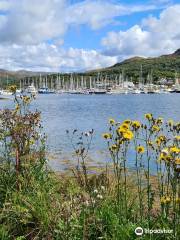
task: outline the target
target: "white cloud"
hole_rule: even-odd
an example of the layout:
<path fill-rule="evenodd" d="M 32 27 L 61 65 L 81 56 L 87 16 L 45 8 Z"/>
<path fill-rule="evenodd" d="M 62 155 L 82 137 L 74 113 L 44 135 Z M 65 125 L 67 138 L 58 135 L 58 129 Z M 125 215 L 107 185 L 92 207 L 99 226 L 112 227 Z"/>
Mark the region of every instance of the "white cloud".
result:
<path fill-rule="evenodd" d="M 0 29 L 1 33 L 0 38 L 0 42 L 23 44 L 36 44 L 53 38 L 60 40 L 64 35 L 69 27 L 69 26 L 76 25 L 87 24 L 93 29 L 97 29 L 102 27 L 115 21 L 114 19 L 118 16 L 122 16 L 134 13 L 135 12 L 140 12 L 154 9 L 158 7 L 154 4 L 148 5 L 125 5 L 118 3 L 113 3 L 112 1 L 94 0 L 88 0 L 73 4 L 69 4 L 67 0 L 21 0 L 5 1 L 5 0 L 1 2 L 2 8 L 8 8 L 8 11 L 6 15 L 6 21 L 0 25 Z"/>
<path fill-rule="evenodd" d="M 94 50 L 90 50 L 76 49 L 70 48 L 66 50 L 62 48 L 59 48 L 55 45 L 42 43 L 37 45 L 33 45 L 23 46 L 15 44 L 10 45 L 5 48 L 0 45 L 0 68 L 3 68 L 11 70 L 17 70 L 24 69 L 36 71 L 65 71 L 90 70 L 90 69 L 106 67 L 113 64 L 117 63 L 117 58 L 113 57 L 105 56 L 101 54 Z"/>
<path fill-rule="evenodd" d="M 106 55 L 117 56 L 121 59 L 128 57 L 137 55 L 144 56 L 155 56 L 166 53 L 170 53 L 180 47 L 180 28 L 177 26 L 180 26 L 180 5 L 174 5 L 162 11 L 159 18 L 156 18 L 151 16 L 143 20 L 141 26 L 137 25 L 132 27 L 126 31 L 113 32 L 109 32 L 106 37 L 102 39 L 102 44 L 106 49 Z"/>
<path fill-rule="evenodd" d="M 67 27 L 64 21 L 65 17 L 64 8 L 65 10 L 66 5 L 64 0 L 30 0 L 32 1 L 24 0 L 13 0 L 10 5 L 9 12 L 5 15 L 6 19 L 5 24 L 0 28 L 1 32 L 0 39 L 1 42 L 9 43 L 32 44 L 37 44 L 43 41 L 50 39 L 54 37 L 62 36 L 65 32 Z"/>
<path fill-rule="evenodd" d="M 157 8 L 156 4 L 144 5 L 127 5 L 121 4 L 112 0 L 88 0 L 76 2 L 74 4 L 70 3 L 72 1 L 64 0 L 0 0 L 0 10 L 3 14 L 0 13 L 0 68 L 15 69 L 43 70 L 47 71 L 72 70 L 88 70 L 94 68 L 99 68 L 108 66 L 113 64 L 117 61 L 117 57 L 106 56 L 95 50 L 87 50 L 70 48 L 66 50 L 63 47 L 65 33 L 68 31 L 69 27 L 83 25 L 87 25 L 90 29 L 96 30 L 108 24 L 114 23 L 116 21 L 116 17 L 128 15 L 137 12 L 152 10 Z"/>
<path fill-rule="evenodd" d="M 69 23 L 78 24 L 87 24 L 93 29 L 98 29 L 106 25 L 115 22 L 114 18 L 118 16 L 123 16 L 138 12 L 146 11 L 155 9 L 158 7 L 155 5 L 137 5 L 139 4 L 134 5 L 130 5 L 116 4 L 111 1 L 97 1 L 87 0 L 89 1 L 84 1 L 75 5 L 71 6 L 68 10 L 69 14 L 67 14 L 67 20 Z"/>
<path fill-rule="evenodd" d="M 0 11 L 7 11 L 8 10 L 10 6 L 10 2 L 7 0 L 0 0 Z"/>

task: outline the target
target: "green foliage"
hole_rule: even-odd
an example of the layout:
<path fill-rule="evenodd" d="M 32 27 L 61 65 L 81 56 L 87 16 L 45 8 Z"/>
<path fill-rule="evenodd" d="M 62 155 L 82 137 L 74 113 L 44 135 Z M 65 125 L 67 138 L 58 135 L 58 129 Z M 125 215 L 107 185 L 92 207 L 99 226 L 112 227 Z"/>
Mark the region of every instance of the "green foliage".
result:
<path fill-rule="evenodd" d="M 164 56 L 156 58 L 146 58 L 148 59 L 142 58 L 133 58 L 114 65 L 114 66 L 102 70 L 103 75 L 104 74 L 118 74 L 122 72 L 127 76 L 131 78 L 131 76 L 134 81 L 136 81 L 139 79 L 141 66 L 142 66 L 142 71 L 144 80 L 145 79 L 147 79 L 147 75 L 152 72 L 153 77 L 154 81 L 156 81 L 161 78 L 167 78 L 174 79 L 175 77 L 175 72 L 180 73 L 180 56 L 173 56 L 169 55 L 165 56 Z"/>

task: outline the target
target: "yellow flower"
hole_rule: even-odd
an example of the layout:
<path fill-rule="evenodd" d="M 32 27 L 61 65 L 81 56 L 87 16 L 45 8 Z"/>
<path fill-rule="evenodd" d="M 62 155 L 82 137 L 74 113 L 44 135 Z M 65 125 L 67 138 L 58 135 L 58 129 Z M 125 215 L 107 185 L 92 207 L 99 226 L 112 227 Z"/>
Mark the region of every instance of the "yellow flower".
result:
<path fill-rule="evenodd" d="M 117 145 L 119 145 L 123 144 L 124 140 L 123 142 L 123 139 L 119 140 L 117 140 Z"/>
<path fill-rule="evenodd" d="M 27 104 L 29 104 L 31 100 L 29 96 L 23 96 L 23 98 L 22 98 L 24 103 Z"/>
<path fill-rule="evenodd" d="M 123 133 L 123 138 L 126 140 L 131 140 L 134 136 L 135 135 L 131 132 L 133 131 L 128 130 L 127 131 Z"/>
<path fill-rule="evenodd" d="M 126 120 L 122 123 L 129 124 L 131 123 L 131 120 L 129 119 Z"/>
<path fill-rule="evenodd" d="M 161 144 L 161 143 L 160 139 L 156 139 L 156 143 L 159 147 Z"/>
<path fill-rule="evenodd" d="M 117 131 L 120 135 L 121 134 L 125 132 L 129 129 L 129 125 L 124 123 L 118 127 Z"/>
<path fill-rule="evenodd" d="M 180 204 L 180 198 L 178 196 L 176 199 L 176 203 L 179 204 Z"/>
<path fill-rule="evenodd" d="M 150 121 L 150 119 L 151 121 L 153 117 L 151 113 L 147 113 L 146 115 L 145 113 L 145 118 Z"/>
<path fill-rule="evenodd" d="M 114 151 L 119 147 L 115 144 L 113 144 L 111 147 L 112 150 Z"/>
<path fill-rule="evenodd" d="M 173 153 L 178 153 L 176 154 L 180 153 L 180 149 L 175 146 L 174 146 L 170 148 L 170 152 Z"/>
<path fill-rule="evenodd" d="M 104 139 L 111 139 L 112 137 L 113 136 L 109 133 L 105 133 L 102 135 Z"/>
<path fill-rule="evenodd" d="M 136 130 L 140 128 L 141 127 L 141 123 L 138 121 L 133 121 L 132 123 L 132 127 Z"/>
<path fill-rule="evenodd" d="M 156 121 L 156 124 L 162 124 L 163 122 L 163 118 L 158 117 L 160 118 L 156 119 L 155 123 Z"/>
<path fill-rule="evenodd" d="M 175 163 L 176 165 L 180 165 L 180 158 L 176 158 L 178 159 L 175 159 Z"/>
<path fill-rule="evenodd" d="M 159 132 L 160 130 L 160 129 L 157 125 L 153 125 L 152 127 L 152 131 L 155 132 Z"/>
<path fill-rule="evenodd" d="M 109 124 L 114 125 L 115 124 L 115 120 L 113 119 L 109 119 Z"/>
<path fill-rule="evenodd" d="M 136 149 L 136 150 L 139 154 L 143 154 L 145 150 L 146 149 L 142 146 L 138 146 Z"/>
<path fill-rule="evenodd" d="M 30 139 L 29 144 L 31 145 L 35 144 L 35 140 L 34 139 Z"/>
<path fill-rule="evenodd" d="M 15 108 L 14 113 L 17 113 L 20 109 L 20 105 L 18 104 L 16 104 Z"/>
<path fill-rule="evenodd" d="M 174 121 L 171 119 L 168 120 L 168 125 L 171 126 L 175 125 L 174 124 Z"/>
<path fill-rule="evenodd" d="M 169 204 L 171 202 L 171 198 L 168 196 L 165 196 L 161 197 L 161 201 L 160 199 L 161 204 Z"/>
<path fill-rule="evenodd" d="M 153 142 L 151 141 L 147 141 L 147 145 L 152 148 L 153 148 Z"/>
<path fill-rule="evenodd" d="M 176 141 L 180 141 L 180 136 L 179 135 L 174 137 Z"/>
<path fill-rule="evenodd" d="M 166 142 L 167 140 L 166 136 L 162 135 L 158 137 L 161 142 Z"/>
<path fill-rule="evenodd" d="M 166 155 L 163 153 L 161 153 L 159 159 L 161 161 L 165 161 L 166 159 Z"/>
<path fill-rule="evenodd" d="M 118 148 L 119 147 L 115 144 L 113 144 L 113 145 L 109 147 L 109 150 L 112 152 L 117 150 Z"/>
<path fill-rule="evenodd" d="M 167 204 L 171 202 L 171 198 L 168 196 L 166 196 L 166 204 Z"/>
<path fill-rule="evenodd" d="M 166 152 L 161 152 L 160 155 L 159 160 L 162 161 L 160 160 L 164 161 L 169 162 L 173 159 L 171 155 Z"/>
<path fill-rule="evenodd" d="M 16 85 L 10 85 L 12 86 L 8 86 L 10 87 L 8 88 L 10 92 L 15 93 L 16 93 L 17 87 Z"/>

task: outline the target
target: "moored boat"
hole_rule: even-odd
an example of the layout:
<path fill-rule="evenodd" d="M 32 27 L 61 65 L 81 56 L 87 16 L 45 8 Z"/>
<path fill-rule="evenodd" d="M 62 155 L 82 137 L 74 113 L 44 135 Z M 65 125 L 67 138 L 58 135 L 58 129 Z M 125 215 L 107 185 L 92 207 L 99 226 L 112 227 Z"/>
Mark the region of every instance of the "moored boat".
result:
<path fill-rule="evenodd" d="M 47 87 L 43 87 L 39 89 L 38 92 L 40 94 L 54 94 L 55 92 L 55 91 L 50 89 Z"/>
<path fill-rule="evenodd" d="M 32 94 L 37 94 L 38 91 L 37 90 L 34 85 L 35 84 L 31 84 L 31 85 L 27 87 L 26 92 Z"/>

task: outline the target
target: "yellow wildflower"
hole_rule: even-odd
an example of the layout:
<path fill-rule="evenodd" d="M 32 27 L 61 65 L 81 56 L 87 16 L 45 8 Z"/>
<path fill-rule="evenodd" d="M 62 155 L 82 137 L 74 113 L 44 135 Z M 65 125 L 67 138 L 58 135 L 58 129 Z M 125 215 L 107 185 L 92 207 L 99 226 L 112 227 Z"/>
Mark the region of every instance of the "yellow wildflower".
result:
<path fill-rule="evenodd" d="M 123 144 L 124 140 L 123 142 L 123 139 L 119 140 L 117 140 L 117 145 L 119 145 Z"/>
<path fill-rule="evenodd" d="M 141 123 L 138 121 L 133 121 L 132 123 L 132 127 L 136 130 L 140 128 L 141 127 Z"/>
<path fill-rule="evenodd" d="M 113 144 L 111 147 L 112 150 L 114 151 L 119 147 L 115 144 Z"/>
<path fill-rule="evenodd" d="M 171 118 L 169 121 L 168 119 L 168 124 L 170 127 L 174 125 L 174 122 Z"/>
<path fill-rule="evenodd" d="M 153 125 L 152 127 L 152 131 L 155 132 L 159 132 L 160 130 L 160 129 L 157 125 Z"/>
<path fill-rule="evenodd" d="M 121 124 L 117 130 L 118 133 L 120 134 L 125 132 L 129 129 L 129 125 L 124 123 L 122 125 Z"/>
<path fill-rule="evenodd" d="M 164 161 L 166 160 L 166 155 L 162 153 L 161 153 L 159 158 L 160 162 L 161 160 Z"/>
<path fill-rule="evenodd" d="M 151 113 L 147 113 L 146 115 L 145 113 L 145 118 L 150 121 L 151 119 L 152 121 L 152 117 L 153 117 Z"/>
<path fill-rule="evenodd" d="M 161 142 L 159 138 L 155 140 L 157 141 L 156 142 L 157 146 L 160 146 L 161 144 Z"/>
<path fill-rule="evenodd" d="M 30 138 L 29 144 L 31 145 L 35 144 L 35 140 L 32 138 L 31 140 Z"/>
<path fill-rule="evenodd" d="M 128 130 L 127 131 L 123 133 L 123 138 L 127 140 L 131 140 L 134 136 L 135 135 L 131 132 L 133 131 Z"/>
<path fill-rule="evenodd" d="M 109 119 L 109 124 L 114 125 L 115 124 L 115 120 L 113 119 Z"/>
<path fill-rule="evenodd" d="M 109 133 L 105 133 L 102 135 L 104 139 L 111 139 L 112 137 L 113 136 Z"/>
<path fill-rule="evenodd" d="M 136 149 L 136 150 L 139 154 L 143 154 L 145 150 L 146 149 L 142 146 L 138 146 Z"/>
<path fill-rule="evenodd" d="M 131 120 L 129 119 L 126 120 L 125 119 L 123 123 L 128 124 L 132 123 L 131 122 Z"/>
<path fill-rule="evenodd" d="M 23 96 L 23 101 L 25 104 L 29 104 L 31 100 L 29 96 Z"/>
<path fill-rule="evenodd" d="M 8 88 L 10 92 L 15 93 L 16 93 L 17 87 L 16 85 L 10 85 L 12 86 L 8 86 L 10 87 Z"/>
<path fill-rule="evenodd" d="M 180 198 L 178 196 L 176 199 L 176 203 L 179 204 L 180 204 Z"/>
<path fill-rule="evenodd" d="M 162 135 L 158 137 L 161 142 L 166 142 L 167 140 L 166 136 Z"/>
<path fill-rule="evenodd" d="M 159 160 L 162 161 L 160 160 L 164 161 L 169 162 L 173 159 L 171 155 L 165 152 L 161 152 L 160 155 Z"/>
<path fill-rule="evenodd" d="M 147 141 L 147 145 L 152 148 L 153 146 L 153 142 L 151 141 Z"/>
<path fill-rule="evenodd" d="M 170 148 L 170 152 L 173 153 L 178 153 L 176 154 L 180 153 L 180 149 L 175 146 L 174 146 Z"/>
<path fill-rule="evenodd" d="M 176 165 L 180 165 L 180 158 L 176 158 L 178 159 L 175 159 L 175 163 Z"/>
<path fill-rule="evenodd" d="M 166 196 L 166 204 L 167 204 L 171 202 L 171 198 L 168 196 Z"/>
<path fill-rule="evenodd" d="M 161 201 L 160 199 L 161 204 L 169 204 L 171 202 L 171 198 L 168 196 L 165 196 L 161 197 Z"/>
<path fill-rule="evenodd" d="M 166 203 L 166 199 L 163 195 L 163 198 L 162 196 L 160 200 L 161 204 L 165 204 Z"/>
<path fill-rule="evenodd" d="M 112 152 L 117 150 L 118 148 L 119 147 L 115 144 L 113 144 L 113 145 L 109 147 L 109 150 Z"/>
<path fill-rule="evenodd" d="M 160 118 L 156 119 L 155 123 L 156 121 L 156 124 L 162 124 L 163 122 L 163 118 L 159 117 Z"/>
<path fill-rule="evenodd" d="M 176 141 L 180 141 L 180 136 L 179 135 L 174 137 Z"/>

